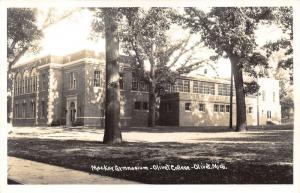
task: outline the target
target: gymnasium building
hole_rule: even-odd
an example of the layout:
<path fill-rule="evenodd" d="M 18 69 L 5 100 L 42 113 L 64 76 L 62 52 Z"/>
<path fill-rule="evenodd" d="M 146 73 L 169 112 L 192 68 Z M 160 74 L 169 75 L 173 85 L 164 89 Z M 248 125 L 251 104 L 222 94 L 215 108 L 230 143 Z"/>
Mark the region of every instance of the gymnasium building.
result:
<path fill-rule="evenodd" d="M 86 50 L 64 56 L 55 56 L 51 55 L 35 59 L 31 61 L 14 67 L 12 100 L 13 118 L 13 126 L 54 126 L 59 125 L 74 126 L 78 125 L 91 126 L 104 126 L 105 78 L 105 55 Z M 229 110 L 230 80 L 216 77 L 214 78 L 208 77 L 206 70 L 202 75 L 193 76 L 181 76 L 174 85 L 168 85 L 165 94 L 160 97 L 160 101 L 158 125 L 191 126 L 227 126 L 229 121 Z M 148 86 L 142 81 L 137 80 L 132 74 L 131 63 L 127 57 L 121 56 L 120 63 L 121 126 L 147 126 L 148 114 Z M 248 125 L 264 125 L 268 123 L 279 124 L 281 119 L 281 109 L 279 99 L 279 84 L 277 80 L 264 78 L 258 80 L 260 87 L 260 95 L 246 96 L 247 120 Z M 233 101 L 233 123 L 235 123 L 236 113 L 234 96 Z"/>

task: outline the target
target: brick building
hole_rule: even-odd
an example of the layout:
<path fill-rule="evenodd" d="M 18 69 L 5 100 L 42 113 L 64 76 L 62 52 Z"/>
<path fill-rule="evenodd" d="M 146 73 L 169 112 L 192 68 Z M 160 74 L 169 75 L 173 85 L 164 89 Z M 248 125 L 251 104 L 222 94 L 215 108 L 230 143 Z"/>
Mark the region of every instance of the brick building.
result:
<path fill-rule="evenodd" d="M 13 126 L 54 125 L 68 125 L 103 126 L 104 122 L 105 76 L 105 59 L 104 55 L 98 55 L 91 51 L 84 50 L 76 53 L 65 56 L 55 56 L 49 55 L 14 67 L 14 74 L 12 102 L 13 116 Z M 183 76 L 177 80 L 175 85 L 168 85 L 167 94 L 161 97 L 158 123 L 162 125 L 195 126 L 202 125 L 228 125 L 229 111 L 229 81 L 225 79 L 200 76 L 196 78 L 186 77 Z M 122 126 L 146 126 L 148 117 L 148 87 L 143 81 L 139 81 L 132 76 L 132 71 L 130 65 L 130 60 L 126 57 L 120 57 L 121 119 Z M 260 81 L 261 85 L 261 96 L 257 97 L 253 96 L 247 97 L 246 101 L 247 105 L 247 120 L 249 125 L 264 124 L 268 121 L 276 122 L 280 122 L 279 86 L 276 80 L 265 79 Z M 235 109 L 233 109 L 233 116 L 235 119 Z"/>

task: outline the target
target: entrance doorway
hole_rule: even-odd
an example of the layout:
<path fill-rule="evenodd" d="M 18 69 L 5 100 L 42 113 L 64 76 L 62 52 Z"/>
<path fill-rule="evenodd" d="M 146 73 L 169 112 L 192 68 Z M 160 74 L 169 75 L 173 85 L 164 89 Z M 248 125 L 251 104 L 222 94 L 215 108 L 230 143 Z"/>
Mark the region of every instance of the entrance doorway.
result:
<path fill-rule="evenodd" d="M 66 106 L 66 126 L 70 126 L 74 125 L 75 121 L 76 123 L 77 111 L 77 97 L 68 97 L 66 101 L 67 101 Z"/>
<path fill-rule="evenodd" d="M 76 112 L 75 103 L 72 101 L 70 104 L 69 110 L 70 112 L 70 123 L 72 126 L 75 122 L 75 118 Z"/>

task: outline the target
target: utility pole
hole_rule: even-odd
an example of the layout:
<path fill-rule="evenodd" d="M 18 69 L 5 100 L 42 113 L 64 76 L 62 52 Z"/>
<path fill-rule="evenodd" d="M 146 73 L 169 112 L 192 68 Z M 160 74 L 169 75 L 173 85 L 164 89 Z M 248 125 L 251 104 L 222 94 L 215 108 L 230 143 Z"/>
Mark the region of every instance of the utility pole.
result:
<path fill-rule="evenodd" d="M 230 110 L 229 125 L 229 129 L 233 130 L 231 129 L 233 129 L 232 122 L 232 117 L 233 101 L 233 72 L 232 63 L 231 65 L 231 78 L 230 82 L 231 80 L 230 85 Z"/>

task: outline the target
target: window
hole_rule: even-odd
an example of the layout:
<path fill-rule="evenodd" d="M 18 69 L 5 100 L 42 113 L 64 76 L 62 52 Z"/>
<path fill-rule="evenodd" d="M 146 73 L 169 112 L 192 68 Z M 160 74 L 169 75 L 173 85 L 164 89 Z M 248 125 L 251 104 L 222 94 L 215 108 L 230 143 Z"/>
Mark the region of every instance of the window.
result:
<path fill-rule="evenodd" d="M 70 74 L 70 89 L 76 89 L 76 79 L 75 74 L 76 73 L 72 72 Z"/>
<path fill-rule="evenodd" d="M 28 87 L 29 93 L 32 93 L 32 79 L 30 77 L 28 80 L 29 84 Z"/>
<path fill-rule="evenodd" d="M 230 87 L 232 87 L 228 84 L 218 84 L 218 95 L 226 96 L 230 96 Z"/>
<path fill-rule="evenodd" d="M 220 112 L 225 112 L 225 105 L 220 105 Z"/>
<path fill-rule="evenodd" d="M 36 113 L 36 106 L 35 108 L 36 104 L 35 102 L 31 102 L 31 109 L 32 117 L 35 117 Z"/>
<path fill-rule="evenodd" d="M 207 69 L 204 69 L 204 74 L 207 74 Z"/>
<path fill-rule="evenodd" d="M 41 104 L 41 118 L 45 118 L 46 116 L 46 105 L 45 101 L 42 101 Z"/>
<path fill-rule="evenodd" d="M 42 74 L 42 81 L 41 90 L 46 90 L 46 74 Z"/>
<path fill-rule="evenodd" d="M 122 73 L 120 73 L 119 80 L 119 85 L 121 90 L 125 89 L 124 88 L 124 82 L 123 77 L 124 79 L 124 74 Z"/>
<path fill-rule="evenodd" d="M 230 105 L 226 105 L 226 112 L 230 112 Z"/>
<path fill-rule="evenodd" d="M 198 81 L 194 81 L 193 84 L 193 92 L 195 93 L 210 94 L 214 95 L 215 93 L 214 83 L 206 82 Z"/>
<path fill-rule="evenodd" d="M 219 112 L 219 105 L 215 104 L 214 105 L 214 112 Z"/>
<path fill-rule="evenodd" d="M 148 110 L 149 108 L 148 102 L 143 102 L 143 110 Z"/>
<path fill-rule="evenodd" d="M 141 102 L 139 101 L 135 101 L 134 106 L 135 111 L 136 110 L 140 110 L 141 108 Z"/>
<path fill-rule="evenodd" d="M 267 111 L 267 118 L 271 118 L 272 116 L 271 115 L 271 111 Z"/>
<path fill-rule="evenodd" d="M 171 112 L 172 110 L 171 103 L 165 103 L 165 112 Z"/>
<path fill-rule="evenodd" d="M 191 103 L 189 102 L 190 103 L 185 103 L 185 110 L 187 111 L 191 111 Z"/>
<path fill-rule="evenodd" d="M 33 90 L 32 88 L 33 92 L 36 92 L 37 90 L 37 77 L 36 76 L 32 78 L 33 82 L 32 84 L 33 88 Z"/>
<path fill-rule="evenodd" d="M 253 113 L 253 107 L 249 107 L 248 110 L 249 115 L 250 114 Z"/>
<path fill-rule="evenodd" d="M 138 89 L 138 83 L 136 78 L 134 76 L 132 79 L 132 89 L 133 91 L 137 91 Z"/>
<path fill-rule="evenodd" d="M 140 81 L 139 84 L 139 90 L 142 91 L 149 91 L 149 87 L 148 86 L 144 81 Z"/>
<path fill-rule="evenodd" d="M 20 115 L 18 114 L 20 113 L 19 108 L 19 104 L 15 104 L 15 116 L 13 117 L 18 118 L 19 118 Z"/>
<path fill-rule="evenodd" d="M 172 88 L 171 84 L 167 83 L 164 88 L 165 90 L 165 92 L 172 92 Z"/>
<path fill-rule="evenodd" d="M 183 91 L 184 92 L 190 92 L 190 81 L 188 80 L 183 80 L 183 86 L 184 84 Z"/>
<path fill-rule="evenodd" d="M 26 110 L 27 104 L 25 103 L 23 103 L 22 108 L 22 118 L 25 118 L 26 116 Z"/>
<path fill-rule="evenodd" d="M 276 101 L 275 92 L 273 92 L 273 102 L 275 102 Z"/>
<path fill-rule="evenodd" d="M 94 71 L 94 87 L 100 87 L 100 71 Z"/>
<path fill-rule="evenodd" d="M 22 88 L 22 89 L 21 93 L 24 94 L 25 92 L 25 82 L 23 78 L 21 82 Z"/>
<path fill-rule="evenodd" d="M 175 84 L 173 86 L 173 91 L 176 92 L 183 92 L 183 80 L 179 79 L 177 80 L 176 80 Z"/>
<path fill-rule="evenodd" d="M 14 94 L 17 95 L 18 95 L 18 82 L 16 78 L 14 85 Z"/>
<path fill-rule="evenodd" d="M 263 91 L 262 94 L 262 101 L 265 101 L 265 91 Z"/>
<path fill-rule="evenodd" d="M 205 104 L 201 103 L 199 105 L 199 111 L 204 112 L 205 110 Z"/>
<path fill-rule="evenodd" d="M 199 89 L 198 84 L 200 82 L 196 81 L 193 81 L 193 92 L 195 93 L 199 93 Z"/>

